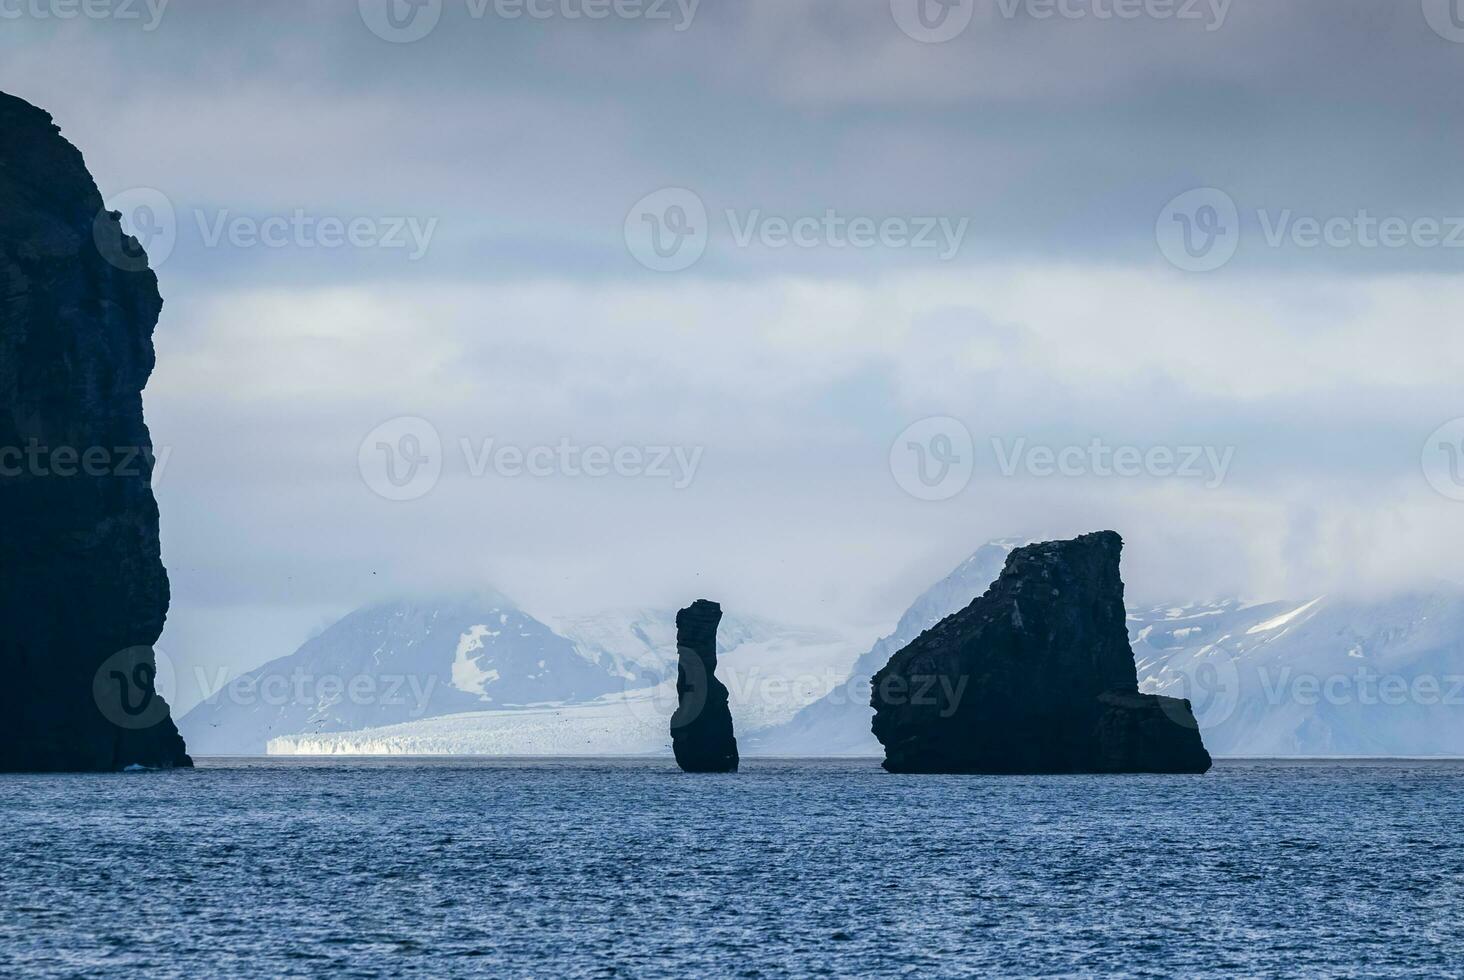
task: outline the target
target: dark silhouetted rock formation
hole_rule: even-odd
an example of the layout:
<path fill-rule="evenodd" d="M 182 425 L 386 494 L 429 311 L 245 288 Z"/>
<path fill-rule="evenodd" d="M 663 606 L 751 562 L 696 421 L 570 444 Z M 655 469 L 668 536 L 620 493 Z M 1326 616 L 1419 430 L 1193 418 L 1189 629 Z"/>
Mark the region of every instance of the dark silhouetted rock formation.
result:
<path fill-rule="evenodd" d="M 726 687 L 714 676 L 717 664 L 716 636 L 722 613 L 719 604 L 703 599 L 678 612 L 676 619 L 679 663 L 677 681 L 678 707 L 670 720 L 675 758 L 685 772 L 736 772 L 739 760 Z"/>
<path fill-rule="evenodd" d="M 1211 766 L 1188 701 L 1138 693 L 1136 669 L 1128 638 L 1120 564 L 1122 541 L 1118 534 L 1108 531 L 1019 548 L 1009 556 L 1002 574 L 986 593 L 928 630 L 897 653 L 873 678 L 874 733 L 886 749 L 884 767 L 891 772 L 991 773 L 1203 773 Z"/>
<path fill-rule="evenodd" d="M 7 696 L 0 718 L 0 771 L 91 771 L 191 765 L 166 703 L 156 692 L 153 646 L 163 627 L 170 594 L 160 555 L 157 507 L 151 490 L 152 452 L 140 395 L 155 362 L 151 336 L 161 308 L 157 283 L 137 242 L 123 234 L 116 215 L 108 213 L 77 149 L 63 139 L 47 113 L 0 92 L 0 438 L 0 665 Z"/>

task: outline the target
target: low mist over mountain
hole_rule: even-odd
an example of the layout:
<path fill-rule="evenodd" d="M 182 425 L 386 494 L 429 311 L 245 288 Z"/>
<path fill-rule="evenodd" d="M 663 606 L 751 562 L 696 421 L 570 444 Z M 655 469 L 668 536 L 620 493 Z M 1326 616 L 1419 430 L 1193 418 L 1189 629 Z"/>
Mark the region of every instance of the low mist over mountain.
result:
<path fill-rule="evenodd" d="M 400 601 L 370 605 L 347 616 L 290 654 L 237 679 L 184 717 L 179 726 L 197 754 L 641 754 L 669 750 L 668 720 L 675 705 L 676 644 L 673 610 L 626 609 L 544 623 L 498 594 L 469 599 Z M 1372 601 L 1325 597 L 1291 601 L 1170 604 L 1128 611 L 1141 691 L 1190 698 L 1207 747 L 1216 756 L 1464 755 L 1464 672 L 1453 666 L 1464 661 L 1464 590 L 1442 585 L 1435 591 Z M 855 658 L 858 645 L 844 636 L 728 613 L 718 634 L 721 662 L 744 755 L 877 756 L 881 751 L 870 730 L 869 679 L 898 649 L 987 590 L 1020 538 L 990 541 L 915 599 L 891 632 Z"/>
<path fill-rule="evenodd" d="M 436 733 L 508 732 L 487 745 L 481 736 L 459 744 L 438 739 L 418 751 L 541 753 L 553 745 L 584 753 L 657 751 L 666 736 L 666 721 L 675 702 L 676 638 L 673 610 L 615 610 L 547 625 L 497 593 L 477 597 L 376 603 L 349 614 L 292 653 L 237 678 L 187 714 L 181 723 L 193 748 L 201 754 L 265 753 L 271 740 L 292 737 L 309 739 L 449 719 L 429 726 Z M 737 658 L 729 688 L 747 730 L 781 721 L 846 678 L 854 653 L 850 644 L 834 634 L 728 614 L 721 629 L 721 649 Z M 565 733 L 575 727 L 571 718 L 590 721 L 592 737 L 564 745 Z"/>

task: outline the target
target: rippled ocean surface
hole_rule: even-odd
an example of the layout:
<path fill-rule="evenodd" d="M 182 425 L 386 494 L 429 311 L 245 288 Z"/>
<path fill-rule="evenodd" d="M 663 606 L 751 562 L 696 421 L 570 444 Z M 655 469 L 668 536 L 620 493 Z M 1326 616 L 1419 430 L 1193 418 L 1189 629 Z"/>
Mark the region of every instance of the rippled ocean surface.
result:
<path fill-rule="evenodd" d="M 322 976 L 756 977 L 821 975 L 1244 974 L 1461 975 L 1464 950 L 1464 764 L 1423 762 L 1312 763 L 1222 762 L 1206 777 L 945 777 L 884 775 L 874 761 L 748 760 L 737 776 L 682 776 L 669 760 L 474 760 L 347 762 L 204 760 L 195 772 L 0 778 L 0 976 Z"/>

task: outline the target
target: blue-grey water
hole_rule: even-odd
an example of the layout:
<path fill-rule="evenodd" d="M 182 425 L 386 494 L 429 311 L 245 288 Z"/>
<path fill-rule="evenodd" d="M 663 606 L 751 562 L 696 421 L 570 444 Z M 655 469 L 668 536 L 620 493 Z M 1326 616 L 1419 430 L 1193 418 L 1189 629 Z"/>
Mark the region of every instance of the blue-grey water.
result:
<path fill-rule="evenodd" d="M 190 772 L 0 778 L 0 977 L 516 976 L 625 977 L 927 976 L 1068 974 L 1449 976 L 1464 970 L 1464 765 L 1432 762 L 1324 763 L 1222 762 L 1206 777 L 944 777 L 883 775 L 875 762 L 749 760 L 737 776 L 682 776 L 668 760 L 467 760 L 324 763 L 213 760 Z"/>

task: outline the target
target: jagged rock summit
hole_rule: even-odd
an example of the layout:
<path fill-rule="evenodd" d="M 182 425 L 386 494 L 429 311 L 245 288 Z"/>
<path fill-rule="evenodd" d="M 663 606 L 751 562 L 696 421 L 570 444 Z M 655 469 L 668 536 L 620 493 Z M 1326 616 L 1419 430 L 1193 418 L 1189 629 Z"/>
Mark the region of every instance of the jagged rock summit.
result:
<path fill-rule="evenodd" d="M 891 657 L 872 680 L 873 731 L 885 748 L 885 768 L 892 772 L 971 773 L 1204 773 L 1212 765 L 1187 700 L 1140 694 L 1127 629 L 1120 566 L 1122 540 L 1116 532 L 1104 531 L 1069 540 L 1038 543 L 1014 550 L 991 588 L 963 609 L 947 617 Z"/>
<path fill-rule="evenodd" d="M 739 760 L 726 688 L 715 676 L 717 664 L 716 638 L 723 611 L 718 603 L 701 598 L 676 615 L 678 658 L 677 694 L 678 705 L 670 724 L 674 755 L 679 766 L 686 772 L 736 772 Z"/>
<path fill-rule="evenodd" d="M 156 279 L 138 242 L 123 233 L 116 214 L 109 214 L 78 150 L 63 138 L 47 112 L 0 92 L 0 356 L 0 623 L 0 666 L 11 698 L 0 720 L 0 771 L 96 771 L 192 765 L 163 698 L 156 692 L 154 645 L 162 630 L 169 598 L 168 580 L 160 558 L 158 511 L 151 489 L 152 449 L 140 397 L 154 364 L 152 334 L 162 305 Z"/>

